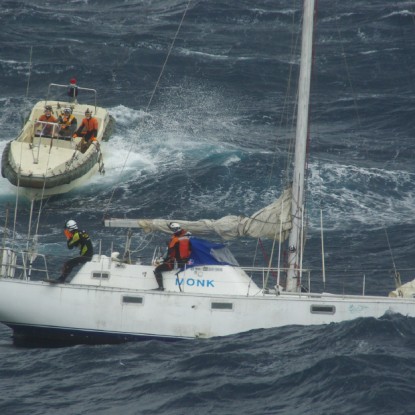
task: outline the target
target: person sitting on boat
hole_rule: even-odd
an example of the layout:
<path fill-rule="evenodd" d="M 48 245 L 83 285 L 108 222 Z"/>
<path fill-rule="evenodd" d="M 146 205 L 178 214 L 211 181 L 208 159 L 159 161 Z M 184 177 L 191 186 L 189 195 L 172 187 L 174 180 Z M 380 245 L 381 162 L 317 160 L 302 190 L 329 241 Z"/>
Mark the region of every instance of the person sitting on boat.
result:
<path fill-rule="evenodd" d="M 181 228 L 180 224 L 173 222 L 168 225 L 171 230 L 172 230 L 173 234 L 168 244 L 168 249 L 162 263 L 155 268 L 154 272 L 158 286 L 159 284 L 158 290 L 164 291 L 162 272 L 172 270 L 176 265 L 180 268 L 184 267 L 188 261 L 191 254 L 191 243 L 189 237 L 190 233 Z"/>
<path fill-rule="evenodd" d="M 80 150 L 83 154 L 87 150 L 92 141 L 96 141 L 96 137 L 98 132 L 98 123 L 97 119 L 92 116 L 92 113 L 88 108 L 85 112 L 85 117 L 82 121 L 79 127 L 74 134 L 73 137 L 83 137 L 81 142 Z"/>
<path fill-rule="evenodd" d="M 78 265 L 91 261 L 93 254 L 93 248 L 91 240 L 87 232 L 78 229 L 77 223 L 73 220 L 68 220 L 65 224 L 64 229 L 64 233 L 67 239 L 67 245 L 69 249 L 73 249 L 75 247 L 80 247 L 80 252 L 79 256 L 66 261 L 64 265 L 63 264 L 62 275 L 55 281 L 62 283 L 64 283 L 66 279 L 69 275 L 73 268 Z"/>
<path fill-rule="evenodd" d="M 68 88 L 67 94 L 71 99 L 72 102 L 76 102 L 76 101 L 78 94 L 78 87 L 76 84 L 77 82 L 75 78 L 73 78 L 70 80 L 70 84 Z"/>
<path fill-rule="evenodd" d="M 70 140 L 75 131 L 77 127 L 77 121 L 76 117 L 72 114 L 72 109 L 68 107 L 66 107 L 63 111 L 58 120 L 60 129 L 59 132 L 59 136 L 64 139 L 66 140 Z"/>
<path fill-rule="evenodd" d="M 36 136 L 48 136 L 50 137 L 54 135 L 55 131 L 57 131 L 56 126 L 53 125 L 53 123 L 57 123 L 57 119 L 52 114 L 52 106 L 46 105 L 44 110 L 44 114 L 41 115 L 38 120 L 35 124 Z"/>

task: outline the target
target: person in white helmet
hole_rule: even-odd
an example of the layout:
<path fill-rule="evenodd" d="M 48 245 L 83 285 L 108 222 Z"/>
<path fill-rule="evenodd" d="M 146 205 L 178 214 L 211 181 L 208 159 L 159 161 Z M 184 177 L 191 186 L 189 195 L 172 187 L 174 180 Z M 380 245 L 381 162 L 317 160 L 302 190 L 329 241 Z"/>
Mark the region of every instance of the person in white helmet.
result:
<path fill-rule="evenodd" d="M 73 220 L 68 220 L 65 224 L 64 229 L 64 233 L 67 238 L 67 245 L 69 249 L 73 249 L 75 247 L 79 247 L 80 251 L 79 256 L 66 261 L 63 267 L 61 276 L 55 282 L 64 283 L 66 279 L 69 275 L 73 268 L 78 265 L 83 264 L 91 260 L 93 255 L 93 248 L 92 243 L 88 234 L 84 231 L 78 229 L 77 223 Z"/>
<path fill-rule="evenodd" d="M 76 117 L 72 114 L 72 109 L 69 107 L 65 107 L 67 108 L 64 108 L 61 114 L 58 119 L 60 129 L 59 134 L 60 137 L 66 140 L 70 140 L 75 131 L 77 127 L 77 121 Z"/>
<path fill-rule="evenodd" d="M 155 268 L 154 272 L 158 286 L 159 284 L 158 290 L 164 291 L 162 272 L 174 269 L 175 262 L 179 268 L 183 267 L 188 261 L 191 253 L 191 245 L 189 237 L 190 233 L 180 227 L 180 223 L 172 222 L 168 225 L 173 233 L 168 244 L 168 249 L 163 262 Z"/>

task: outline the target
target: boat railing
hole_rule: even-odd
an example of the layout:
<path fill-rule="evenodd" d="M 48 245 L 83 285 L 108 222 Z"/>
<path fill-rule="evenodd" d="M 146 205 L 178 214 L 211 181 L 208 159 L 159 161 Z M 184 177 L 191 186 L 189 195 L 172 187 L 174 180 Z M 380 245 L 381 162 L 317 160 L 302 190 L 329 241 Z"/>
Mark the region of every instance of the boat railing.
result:
<path fill-rule="evenodd" d="M 50 147 L 52 147 L 54 138 L 58 138 L 59 134 L 59 124 L 43 121 L 36 121 L 33 125 L 32 144 L 32 148 L 37 148 L 37 154 L 34 154 L 34 164 L 37 164 L 39 162 L 40 150 L 42 142 L 42 139 L 50 139 Z"/>
<path fill-rule="evenodd" d="M 33 254 L 33 252 L 23 250 L 19 251 L 9 248 L 0 248 L 1 255 L 0 256 L 0 277 L 3 278 L 30 280 L 33 273 L 35 273 L 41 277 L 39 278 L 49 278 L 46 257 L 42 254 Z M 41 265 L 38 267 L 34 265 L 35 259 L 38 263 L 38 258 L 40 258 Z"/>
<path fill-rule="evenodd" d="M 248 274 L 248 276 L 257 283 L 261 280 L 261 284 L 264 290 L 270 288 L 279 290 L 281 286 L 285 285 L 285 279 L 289 268 L 267 267 L 241 267 L 242 270 Z M 302 275 L 302 281 L 307 278 L 307 289 L 309 289 L 311 285 L 311 270 L 307 269 L 302 269 L 304 270 L 300 270 Z"/>
<path fill-rule="evenodd" d="M 50 99 L 51 91 L 52 88 L 63 88 L 66 90 L 73 87 L 72 85 L 65 85 L 52 83 L 48 85 L 48 90 L 47 97 L 45 102 L 45 106 Z M 95 106 L 94 113 L 98 112 L 97 111 L 97 92 L 95 89 L 87 88 L 76 86 L 76 88 L 78 91 L 84 91 L 92 93 L 94 97 L 94 108 Z"/>
<path fill-rule="evenodd" d="M 51 122 L 43 121 L 37 121 L 33 124 L 34 132 L 34 136 L 37 137 L 41 137 L 54 138 L 58 136 L 59 129 L 59 125 L 60 124 Z"/>

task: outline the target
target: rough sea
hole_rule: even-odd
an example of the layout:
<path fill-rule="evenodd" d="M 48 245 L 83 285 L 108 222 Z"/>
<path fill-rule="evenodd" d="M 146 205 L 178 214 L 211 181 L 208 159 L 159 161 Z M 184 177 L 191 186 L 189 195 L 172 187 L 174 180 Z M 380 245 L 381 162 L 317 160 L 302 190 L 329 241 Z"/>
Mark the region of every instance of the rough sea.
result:
<path fill-rule="evenodd" d="M 298 0 L 62 0 L 50 1 L 2 0 L 0 8 L 0 151 L 18 134 L 33 103 L 45 98 L 49 83 L 66 84 L 74 76 L 80 86 L 98 90 L 98 104 L 107 107 L 116 120 L 116 130 L 103 146 L 106 174 L 73 191 L 36 205 L 31 233 L 38 232 L 38 250 L 50 258 L 50 273 L 58 277 L 62 262 L 71 256 L 61 231 L 66 220 L 74 219 L 91 234 L 96 248 L 107 254 L 112 245 L 122 251 L 126 230 L 103 228 L 103 216 L 134 218 L 216 219 L 231 213 L 249 215 L 276 199 L 287 183 L 288 156 L 293 136 L 293 116 L 298 70 L 302 3 Z M 9 328 L 0 326 L 0 413 L 5 415 L 86 414 L 189 414 L 384 415 L 415 414 L 415 319 L 388 314 L 380 319 L 362 319 L 338 324 L 258 330 L 229 337 L 171 343 L 149 341 L 112 346 L 81 346 L 58 348 L 14 347 Z M 415 175 L 415 1 L 383 0 L 320 0 L 318 4 L 312 84 L 307 190 L 308 226 L 304 265 L 315 271 L 314 288 L 330 291 L 388 295 L 394 288 L 393 271 L 395 266 L 405 282 L 415 277 L 415 232 L 414 197 Z M 16 188 L 0 177 L 0 221 L 2 232 L 16 220 L 15 235 L 23 240 L 28 231 L 30 202 L 16 196 Z M 155 246 L 165 243 L 166 235 L 145 235 L 137 230 L 132 249 L 145 262 L 151 258 Z M 230 241 L 229 246 L 242 265 L 251 265 L 256 241 Z M 320 210 L 323 215 L 326 286 L 321 281 Z"/>

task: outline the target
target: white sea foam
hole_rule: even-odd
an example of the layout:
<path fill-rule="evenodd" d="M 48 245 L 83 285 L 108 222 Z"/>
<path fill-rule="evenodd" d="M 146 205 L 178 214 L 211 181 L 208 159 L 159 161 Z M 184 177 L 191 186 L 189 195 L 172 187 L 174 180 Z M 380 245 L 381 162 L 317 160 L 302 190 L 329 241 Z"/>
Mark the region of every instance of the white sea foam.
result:
<path fill-rule="evenodd" d="M 414 210 L 414 199 L 411 189 L 414 178 L 414 174 L 404 171 L 362 167 L 351 165 L 344 165 L 326 162 L 323 166 L 312 163 L 309 184 L 311 191 L 310 205 L 315 212 L 311 215 L 312 223 L 318 226 L 319 215 L 318 211 L 321 205 L 323 210 L 327 227 L 334 229 L 349 229 L 354 225 L 370 225 L 375 228 L 382 227 L 386 224 L 415 223 Z"/>

